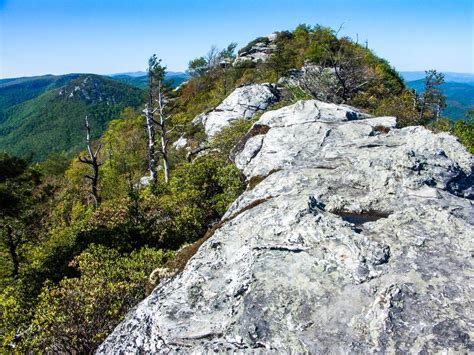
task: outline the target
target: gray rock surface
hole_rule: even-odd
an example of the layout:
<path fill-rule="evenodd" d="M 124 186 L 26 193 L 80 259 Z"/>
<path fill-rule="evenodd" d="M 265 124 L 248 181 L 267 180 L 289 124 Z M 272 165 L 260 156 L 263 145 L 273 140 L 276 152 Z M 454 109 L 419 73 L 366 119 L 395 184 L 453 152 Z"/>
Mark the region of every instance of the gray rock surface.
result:
<path fill-rule="evenodd" d="M 238 65 L 240 63 L 249 61 L 256 63 L 261 62 L 265 62 L 268 58 L 276 49 L 276 45 L 274 42 L 277 36 L 276 32 L 264 37 L 262 37 L 265 41 L 260 41 L 254 44 L 249 48 L 238 55 L 234 62 L 234 65 Z"/>
<path fill-rule="evenodd" d="M 173 143 L 172 145 L 175 150 L 181 149 L 186 147 L 188 142 L 187 138 L 183 135 L 174 142 Z"/>
<path fill-rule="evenodd" d="M 181 274 L 157 287 L 152 294 L 135 308 L 98 349 L 99 353 L 119 354 L 140 353 L 208 353 L 213 352 L 278 353 L 392 353 L 473 352 L 473 265 L 472 261 L 474 228 L 473 157 L 449 134 L 434 134 L 421 127 L 395 128 L 395 117 L 370 118 L 347 106 L 339 106 L 311 100 L 264 114 L 256 124 L 269 126 L 266 133 L 251 137 L 236 158 L 236 163 L 254 186 L 235 201 L 224 218 L 228 220 L 199 250 Z"/>
<path fill-rule="evenodd" d="M 266 109 L 271 104 L 279 100 L 273 85 L 267 84 L 252 84 L 236 88 L 226 99 L 214 109 L 209 112 L 204 113 L 198 116 L 193 120 L 193 124 L 203 124 L 207 135 L 212 138 L 217 133 L 229 125 L 234 120 L 242 118 L 252 118 L 255 113 Z"/>

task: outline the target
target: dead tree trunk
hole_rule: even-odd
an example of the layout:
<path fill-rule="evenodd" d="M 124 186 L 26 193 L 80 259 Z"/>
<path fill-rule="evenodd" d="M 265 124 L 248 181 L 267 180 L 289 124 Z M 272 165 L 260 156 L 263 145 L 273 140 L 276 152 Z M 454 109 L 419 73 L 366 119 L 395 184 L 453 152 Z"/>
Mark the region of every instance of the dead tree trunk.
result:
<path fill-rule="evenodd" d="M 85 119 L 86 137 L 86 141 L 88 153 L 89 157 L 79 157 L 79 161 L 90 166 L 92 170 L 92 175 L 85 175 L 86 179 L 90 180 L 91 190 L 91 195 L 93 196 L 96 208 L 99 207 L 101 201 L 98 192 L 99 169 L 100 165 L 97 158 L 101 148 L 101 144 L 100 143 L 94 153 L 92 146 L 90 134 L 90 126 L 88 121 L 88 117 L 86 115 Z"/>
<path fill-rule="evenodd" d="M 169 181 L 169 173 L 168 154 L 167 149 L 168 143 L 166 126 L 166 122 L 167 118 L 165 114 L 165 105 L 164 101 L 162 84 L 161 79 L 158 84 L 158 102 L 159 122 L 156 122 L 160 129 L 161 139 L 161 153 L 163 160 L 163 165 L 165 177 L 165 182 L 168 183 Z"/>
<path fill-rule="evenodd" d="M 157 179 L 156 165 L 157 165 L 155 154 L 155 144 L 156 146 L 155 132 L 152 103 L 152 96 L 149 101 L 145 106 L 144 112 L 146 120 L 146 124 L 148 139 L 148 167 L 152 184 L 155 184 Z"/>

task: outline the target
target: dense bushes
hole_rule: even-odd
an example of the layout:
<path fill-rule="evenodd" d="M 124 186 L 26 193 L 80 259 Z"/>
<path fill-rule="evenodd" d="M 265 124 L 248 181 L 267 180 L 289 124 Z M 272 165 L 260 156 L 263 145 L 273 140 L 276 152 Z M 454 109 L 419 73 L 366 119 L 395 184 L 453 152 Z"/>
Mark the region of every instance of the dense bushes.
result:
<path fill-rule="evenodd" d="M 102 163 L 99 187 L 104 202 L 98 208 L 94 208 L 84 181 L 85 167 L 74 159 L 64 173 L 62 156 L 55 155 L 37 167 L 29 167 L 27 162 L 6 156 L 0 158 L 1 181 L 9 191 L 23 203 L 20 209 L 24 211 L 24 203 L 31 200 L 27 211 L 38 211 L 31 242 L 23 244 L 18 250 L 19 267 L 16 277 L 11 277 L 12 264 L 4 242 L 2 249 L 2 270 L 10 271 L 2 276 L 2 289 L 0 300 L 2 343 L 4 347 L 16 347 L 19 351 L 92 352 L 129 309 L 145 296 L 148 288 L 147 278 L 151 271 L 173 257 L 173 251 L 202 237 L 210 226 L 219 220 L 228 207 L 243 191 L 244 185 L 240 172 L 228 161 L 227 155 L 232 144 L 244 134 L 249 125 L 248 121 L 240 122 L 220 135 L 215 147 L 205 155 L 188 162 L 183 151 L 171 149 L 171 179 L 169 184 L 163 183 L 161 175 L 156 186 L 141 186 L 139 180 L 146 172 L 146 148 L 141 116 L 132 110 L 125 110 L 120 121 L 113 121 L 102 138 L 103 150 L 100 157 Z M 20 229 L 24 234 L 30 227 L 26 220 Z M 47 182 L 54 182 L 55 187 L 46 189 Z M 2 200 L 2 207 L 8 203 Z M 17 218 L 22 214 L 13 213 Z"/>
<path fill-rule="evenodd" d="M 449 132 L 458 138 L 460 142 L 465 146 L 469 152 L 474 154 L 474 110 L 470 110 L 466 115 L 464 120 L 460 119 L 454 122 L 444 118 L 435 121 L 428 127 L 437 132 Z"/>
<path fill-rule="evenodd" d="M 44 163 L 32 165 L 23 160 L 0 154 L 0 194 L 2 233 L 1 258 L 0 323 L 3 349 L 15 347 L 20 352 L 92 352 L 122 318 L 129 308 L 143 298 L 153 285 L 148 284 L 148 276 L 152 270 L 165 264 L 182 267 L 223 215 L 228 207 L 242 192 L 245 186 L 241 173 L 228 159 L 229 154 L 255 121 L 238 119 L 208 142 L 201 126 L 192 125 L 191 121 L 196 115 L 214 107 L 236 86 L 247 83 L 275 81 L 289 70 L 310 63 L 326 68 L 332 79 L 323 82 L 328 97 L 337 102 L 348 102 L 380 115 L 398 115 L 400 124 L 424 123 L 427 116 L 419 115 L 416 99 L 390 65 L 362 46 L 346 38 L 337 38 L 336 33 L 329 28 L 301 25 L 294 31 L 279 32 L 276 37 L 274 54 L 264 63 L 241 63 L 235 66 L 220 65 L 220 60 L 235 57 L 234 45 L 192 61 L 193 77 L 178 90 L 170 94 L 169 104 L 173 109 L 169 124 L 171 142 L 185 134 L 189 148 L 203 148 L 202 152 L 188 162 L 186 149 L 169 149 L 171 176 L 169 184 L 163 183 L 163 172 L 158 170 L 158 182 L 150 187 L 140 181 L 147 172 L 147 152 L 143 117 L 133 109 L 125 109 L 117 120 L 111 121 L 101 140 L 99 191 L 103 201 L 99 207 L 93 206 L 84 177 L 88 169 L 76 159 L 69 162 L 63 154 L 52 155 Z M 437 120 L 438 128 L 450 129 L 472 152 L 473 148 L 473 119 L 450 125 Z M 315 97 L 315 91 L 287 86 L 285 97 L 271 108 L 276 108 L 298 99 Z M 16 248 L 16 260 L 9 247 L 9 236 L 21 241 Z M 183 257 L 173 259 L 176 251 L 190 243 L 196 243 L 179 252 Z M 15 228 L 14 234 L 9 233 L 8 225 Z"/>
<path fill-rule="evenodd" d="M 153 269 L 167 261 L 174 253 L 147 248 L 143 248 L 126 255 L 121 255 L 117 250 L 101 246 L 91 245 L 88 249 L 72 260 L 71 266 L 77 267 L 80 277 L 74 278 L 65 278 L 57 285 L 47 282 L 38 298 L 38 303 L 30 328 L 33 348 L 40 349 L 45 352 L 63 352 L 92 353 L 97 347 L 114 328 L 129 309 L 146 296 L 145 292 L 149 275 Z"/>

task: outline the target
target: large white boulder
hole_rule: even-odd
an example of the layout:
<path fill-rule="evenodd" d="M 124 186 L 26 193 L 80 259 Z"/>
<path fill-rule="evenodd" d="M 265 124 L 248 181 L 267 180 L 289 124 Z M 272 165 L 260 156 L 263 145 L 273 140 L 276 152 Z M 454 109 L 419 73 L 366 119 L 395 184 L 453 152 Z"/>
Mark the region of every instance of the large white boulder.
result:
<path fill-rule="evenodd" d="M 396 121 L 393 117 L 368 118 L 353 108 L 328 104 L 312 100 L 264 114 L 257 123 L 264 134 L 251 135 L 235 161 L 253 186 L 234 202 L 224 217 L 225 223 L 201 247 L 181 274 L 157 287 L 150 296 L 136 307 L 99 348 L 99 353 L 366 353 L 468 353 L 473 351 L 472 326 L 473 305 L 472 258 L 474 227 L 473 156 L 450 134 L 435 134 L 422 127 L 395 128 Z"/>
<path fill-rule="evenodd" d="M 278 100 L 274 87 L 270 84 L 252 84 L 236 88 L 223 102 L 214 109 L 198 116 L 193 121 L 194 125 L 200 123 L 204 125 L 206 134 L 211 138 L 225 127 L 229 126 L 231 122 L 237 119 L 244 118 L 251 119 L 256 112 L 265 110 L 270 105 Z"/>

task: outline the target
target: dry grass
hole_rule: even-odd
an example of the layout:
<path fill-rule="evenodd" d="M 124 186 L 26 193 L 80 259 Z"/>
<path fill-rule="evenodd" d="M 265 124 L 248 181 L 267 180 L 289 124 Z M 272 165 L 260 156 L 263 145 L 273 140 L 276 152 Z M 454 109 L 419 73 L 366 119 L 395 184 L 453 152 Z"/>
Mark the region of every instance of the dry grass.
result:
<path fill-rule="evenodd" d="M 376 132 L 378 132 L 386 134 L 390 132 L 391 128 L 389 127 L 384 126 L 380 125 L 376 126 L 372 129 Z"/>
<path fill-rule="evenodd" d="M 273 169 L 265 176 L 263 176 L 259 175 L 251 177 L 248 183 L 247 190 L 251 190 L 255 188 L 258 184 L 274 173 L 275 173 L 282 170 L 283 169 Z"/>

